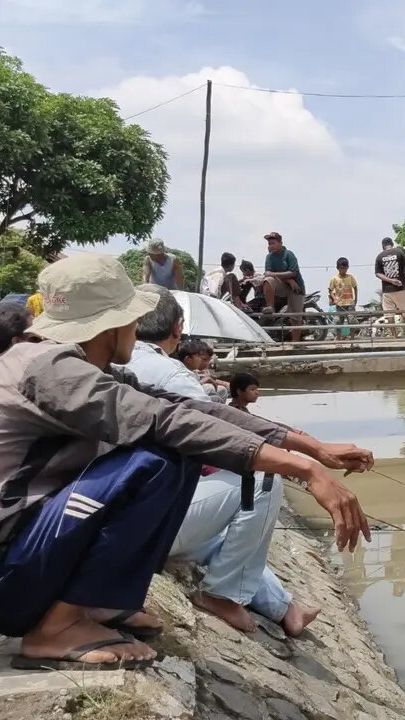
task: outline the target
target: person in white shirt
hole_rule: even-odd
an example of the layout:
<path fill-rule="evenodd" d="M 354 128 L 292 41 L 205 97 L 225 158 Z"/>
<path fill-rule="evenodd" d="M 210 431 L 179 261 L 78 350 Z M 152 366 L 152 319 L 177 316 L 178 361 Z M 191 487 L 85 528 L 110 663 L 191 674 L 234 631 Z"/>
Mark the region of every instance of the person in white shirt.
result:
<path fill-rule="evenodd" d="M 255 630 L 255 624 L 244 606 L 248 606 L 260 614 L 282 624 L 290 635 L 299 635 L 307 624 L 313 621 L 319 612 L 318 608 L 304 608 L 296 604 L 266 563 L 268 550 L 282 500 L 282 481 L 280 475 L 271 476 L 264 490 L 263 473 L 256 473 L 254 511 L 241 512 L 240 499 L 240 476 L 231 472 L 205 467 L 188 512 L 170 553 L 171 557 L 208 566 L 200 591 L 193 594 L 192 600 L 196 605 L 213 613 L 239 629 L 248 632 Z M 181 339 L 183 326 L 183 311 L 171 293 L 159 287 L 148 285 L 148 291 L 159 292 L 161 298 L 155 310 L 138 322 L 136 344 L 128 366 L 142 385 L 151 385 L 162 391 L 210 401 L 195 374 L 169 355 L 176 350 Z"/>
<path fill-rule="evenodd" d="M 250 311 L 249 306 L 241 300 L 241 291 L 238 279 L 234 271 L 236 262 L 236 258 L 232 253 L 224 252 L 221 257 L 221 266 L 210 272 L 204 275 L 201 282 L 200 293 L 221 299 L 228 299 L 238 308 L 246 312 Z"/>

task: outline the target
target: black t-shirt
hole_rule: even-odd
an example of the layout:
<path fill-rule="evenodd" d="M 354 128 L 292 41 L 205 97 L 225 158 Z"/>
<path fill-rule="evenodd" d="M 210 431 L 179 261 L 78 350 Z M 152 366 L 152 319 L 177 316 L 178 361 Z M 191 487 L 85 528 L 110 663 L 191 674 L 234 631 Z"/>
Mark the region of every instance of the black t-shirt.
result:
<path fill-rule="evenodd" d="M 382 281 L 382 289 L 383 293 L 397 292 L 405 289 L 405 254 L 402 248 L 397 247 L 382 251 L 377 257 L 375 264 L 375 273 L 382 274 L 389 278 L 400 280 L 402 284 L 401 286 Z"/>

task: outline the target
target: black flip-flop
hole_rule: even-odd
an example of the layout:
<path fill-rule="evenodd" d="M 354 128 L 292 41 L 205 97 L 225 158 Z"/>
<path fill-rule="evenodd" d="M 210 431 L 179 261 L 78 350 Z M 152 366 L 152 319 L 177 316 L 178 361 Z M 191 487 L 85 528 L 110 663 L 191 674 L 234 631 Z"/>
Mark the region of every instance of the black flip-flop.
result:
<path fill-rule="evenodd" d="M 125 610 L 120 613 L 109 620 L 102 623 L 105 628 L 113 629 L 125 634 L 130 635 L 141 641 L 152 639 L 162 634 L 163 628 L 162 626 L 154 628 L 155 627 L 137 627 L 126 624 L 125 621 L 134 615 L 138 611 L 130 610 Z M 144 608 L 140 612 L 146 612 Z"/>
<path fill-rule="evenodd" d="M 91 670 L 130 670 L 141 669 L 149 667 L 153 664 L 154 660 L 122 660 L 112 663 L 93 663 L 79 660 L 83 655 L 94 650 L 102 649 L 119 644 L 132 644 L 133 640 L 126 638 L 115 638 L 117 639 L 102 640 L 93 642 L 80 646 L 61 658 L 49 658 L 45 657 L 37 658 L 32 658 L 21 655 L 14 655 L 11 661 L 11 667 L 15 669 L 26 670 L 57 670 L 61 671 L 72 670 L 90 671 Z"/>

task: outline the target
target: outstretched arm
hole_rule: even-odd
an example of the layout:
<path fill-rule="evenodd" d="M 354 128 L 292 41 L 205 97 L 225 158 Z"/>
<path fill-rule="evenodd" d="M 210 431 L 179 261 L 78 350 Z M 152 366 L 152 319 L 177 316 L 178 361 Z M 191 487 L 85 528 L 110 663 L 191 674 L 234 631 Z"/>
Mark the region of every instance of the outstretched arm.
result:
<path fill-rule="evenodd" d="M 265 444 L 259 449 L 254 462 L 254 469 L 268 472 L 278 472 L 283 475 L 293 475 L 307 482 L 308 490 L 319 504 L 327 511 L 333 520 L 338 548 L 341 552 L 348 545 L 351 552 L 355 549 L 360 532 L 362 533 L 367 541 L 371 540 L 370 531 L 367 520 L 356 497 L 337 480 L 330 475 L 321 465 L 305 458 L 285 453 L 281 450 Z"/>

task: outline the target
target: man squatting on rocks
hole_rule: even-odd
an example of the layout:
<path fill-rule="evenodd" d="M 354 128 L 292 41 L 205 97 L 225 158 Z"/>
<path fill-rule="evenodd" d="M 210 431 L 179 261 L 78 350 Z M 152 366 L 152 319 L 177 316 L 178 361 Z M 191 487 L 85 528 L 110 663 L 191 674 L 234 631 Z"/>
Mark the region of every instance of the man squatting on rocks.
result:
<path fill-rule="evenodd" d="M 372 454 L 356 448 L 334 449 L 268 421 L 217 403 L 176 397 L 162 398 L 141 390 L 136 377 L 124 367 L 111 369 L 111 363 L 125 365 L 131 358 L 138 319 L 155 308 L 159 296 L 136 291 L 121 265 L 113 258 L 76 255 L 49 266 L 39 276 L 39 287 L 44 299 L 44 313 L 35 319 L 30 331 L 45 339 L 45 343 L 17 343 L 0 357 L 0 634 L 23 636 L 21 654 L 14 658 L 14 667 L 93 667 L 134 667 L 152 663 L 155 652 L 136 638 L 140 626 L 147 625 L 142 609 L 153 573 L 161 569 L 185 516 L 205 464 L 237 473 L 247 470 L 293 475 L 305 480 L 312 495 L 333 517 L 338 547 L 354 550 L 360 532 L 370 539 L 367 521 L 356 498 L 325 470 L 314 458 L 328 466 L 363 471 L 373 466 Z M 107 443 L 113 450 L 100 456 L 100 443 Z M 285 450 L 297 450 L 306 456 L 296 455 Z"/>

